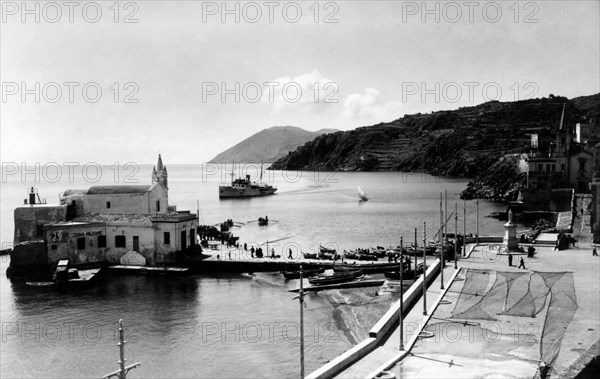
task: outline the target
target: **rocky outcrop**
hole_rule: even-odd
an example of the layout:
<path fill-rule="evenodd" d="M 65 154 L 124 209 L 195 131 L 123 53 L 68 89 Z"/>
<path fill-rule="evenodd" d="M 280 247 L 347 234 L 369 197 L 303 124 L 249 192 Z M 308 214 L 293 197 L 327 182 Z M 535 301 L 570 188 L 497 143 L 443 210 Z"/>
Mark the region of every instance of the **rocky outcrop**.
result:
<path fill-rule="evenodd" d="M 526 183 L 526 171 L 523 170 L 523 156 L 516 154 L 514 155 L 507 155 L 502 157 L 496 162 L 491 165 L 486 171 L 482 173 L 473 181 L 469 182 L 466 189 L 461 194 L 461 198 L 466 199 L 481 198 L 490 199 L 496 201 L 516 201 L 520 191 L 523 190 Z"/>

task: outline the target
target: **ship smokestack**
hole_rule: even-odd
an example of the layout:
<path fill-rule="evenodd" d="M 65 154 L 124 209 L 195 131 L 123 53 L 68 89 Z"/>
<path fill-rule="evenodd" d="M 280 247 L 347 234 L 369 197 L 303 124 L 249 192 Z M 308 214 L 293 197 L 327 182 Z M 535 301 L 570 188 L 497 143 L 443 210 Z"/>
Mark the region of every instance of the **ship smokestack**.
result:
<path fill-rule="evenodd" d="M 36 197 L 34 187 L 31 187 L 31 189 L 29 195 L 29 204 L 34 205 L 36 201 Z"/>

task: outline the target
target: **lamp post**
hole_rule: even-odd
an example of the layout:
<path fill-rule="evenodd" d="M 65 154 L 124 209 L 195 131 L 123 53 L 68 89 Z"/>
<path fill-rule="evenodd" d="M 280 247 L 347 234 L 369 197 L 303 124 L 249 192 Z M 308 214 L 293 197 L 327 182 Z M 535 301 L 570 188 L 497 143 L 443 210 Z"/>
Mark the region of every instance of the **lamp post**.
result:
<path fill-rule="evenodd" d="M 400 242 L 400 273 L 399 271 L 400 277 L 400 296 L 399 319 L 400 343 L 399 349 L 404 351 L 403 338 L 404 340 L 403 325 L 403 238 L 401 235 Z"/>

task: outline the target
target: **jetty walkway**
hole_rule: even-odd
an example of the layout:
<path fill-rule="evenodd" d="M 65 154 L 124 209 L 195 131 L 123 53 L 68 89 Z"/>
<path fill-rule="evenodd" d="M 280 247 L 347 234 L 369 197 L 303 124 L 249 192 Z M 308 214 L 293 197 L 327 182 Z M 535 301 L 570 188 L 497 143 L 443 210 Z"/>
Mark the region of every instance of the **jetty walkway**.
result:
<path fill-rule="evenodd" d="M 578 247 L 557 251 L 552 247 L 539 247 L 534 259 L 520 254 L 511 268 L 506 255 L 498 255 L 494 246 L 481 244 L 469 247 L 470 255 L 459 261 L 459 271 L 449 262 L 444 272 L 446 290 L 440 290 L 441 277 L 437 276 L 427 291 L 428 316 L 423 315 L 422 297 L 404 317 L 405 343 L 403 352 L 399 348 L 399 329 L 397 323 L 387 338 L 365 356 L 334 376 L 341 378 L 374 378 L 385 370 L 399 377 L 465 377 L 540 377 L 540 364 L 550 366 L 547 371 L 549 377 L 574 376 L 596 356 L 600 355 L 600 305 L 597 300 L 600 289 L 600 258 L 592 255 L 592 246 L 587 237 L 579 238 Z M 573 226 L 579 226 L 587 221 L 584 214 Z M 517 267 L 522 256 L 526 269 Z M 318 369 L 308 377 L 328 377 L 317 375 Z M 424 323 L 424 332 L 417 336 Z"/>

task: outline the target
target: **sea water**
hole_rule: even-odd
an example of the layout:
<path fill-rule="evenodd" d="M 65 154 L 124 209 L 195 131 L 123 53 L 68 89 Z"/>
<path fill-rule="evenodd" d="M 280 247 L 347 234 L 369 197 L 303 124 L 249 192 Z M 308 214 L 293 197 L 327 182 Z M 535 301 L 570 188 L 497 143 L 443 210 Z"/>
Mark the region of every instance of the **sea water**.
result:
<path fill-rule="evenodd" d="M 0 257 L 0 312 L 2 327 L 0 377 L 98 377 L 118 369 L 117 324 L 121 318 L 125 329 L 127 365 L 140 361 L 142 365 L 130 372 L 129 377 L 297 377 L 300 371 L 299 330 L 299 304 L 287 290 L 297 286 L 297 281 L 286 281 L 277 273 L 198 275 L 177 278 L 107 275 L 93 288 L 64 291 L 29 287 L 21 282 L 11 282 L 5 277 L 10 257 Z M 468 180 L 439 178 L 417 173 L 395 173 L 297 172 L 265 171 L 262 180 L 279 187 L 275 195 L 259 198 L 218 200 L 218 185 L 231 179 L 227 174 L 232 167 L 206 165 L 168 165 L 169 204 L 198 213 L 201 224 L 217 224 L 231 218 L 241 226 L 232 229 L 244 244 L 267 246 L 284 257 L 291 248 L 295 257 L 301 252 L 315 252 L 321 244 L 341 250 L 378 246 L 397 246 L 402 235 L 405 244 L 414 242 L 414 228 L 418 230 L 419 244 L 423 236 L 423 223 L 427 222 L 428 240 L 437 231 L 440 221 L 440 192 L 448 191 L 448 214 L 458 205 L 457 229 L 462 234 L 464 204 L 458 195 L 466 186 Z M 58 193 L 68 189 L 85 189 L 92 185 L 150 184 L 152 166 L 135 166 L 134 170 L 101 165 L 103 175 L 84 174 L 79 166 L 68 178 L 64 175 L 53 181 L 15 175 L 3 176 L 0 214 L 2 246 L 9 247 L 13 237 L 13 210 L 23 202 L 31 185 L 50 203 L 58 203 Z M 308 294 L 304 311 L 307 374 L 351 347 L 351 343 L 332 318 L 333 309 L 322 294 Z M 479 229 L 481 235 L 503 234 L 502 222 L 485 216 L 506 209 L 506 205 L 479 201 Z M 476 234 L 477 219 L 475 201 L 466 201 L 466 232 Z M 236 175 L 250 174 L 253 178 L 259 175 L 259 166 L 235 166 Z M 357 191 L 359 185 L 370 199 L 360 203 Z M 258 226 L 257 218 L 269 216 L 269 226 Z M 455 219 L 452 215 L 448 230 L 454 233 Z"/>

